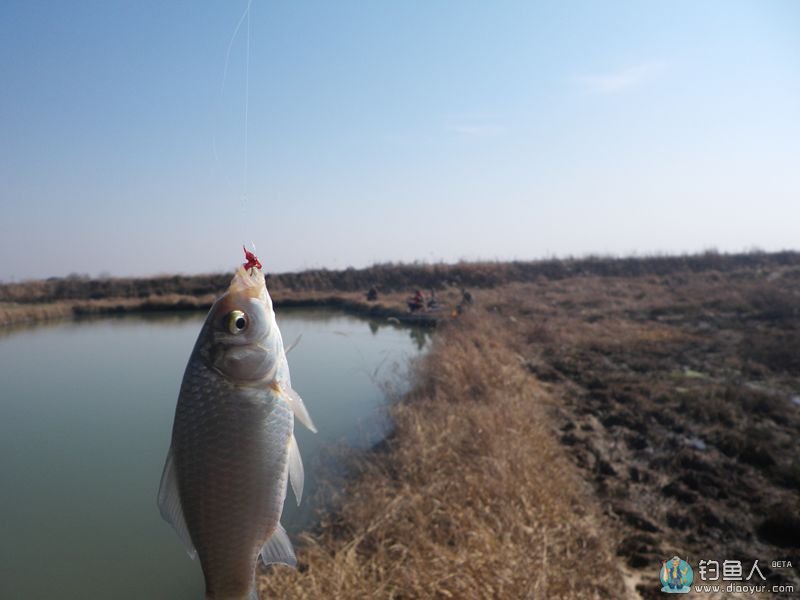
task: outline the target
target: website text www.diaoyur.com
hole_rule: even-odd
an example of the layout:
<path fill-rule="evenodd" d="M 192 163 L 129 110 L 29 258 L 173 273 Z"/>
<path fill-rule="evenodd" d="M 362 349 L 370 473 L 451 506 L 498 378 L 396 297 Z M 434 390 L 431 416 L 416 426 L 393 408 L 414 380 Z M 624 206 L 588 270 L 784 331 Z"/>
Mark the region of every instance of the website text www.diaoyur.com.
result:
<path fill-rule="evenodd" d="M 792 593 L 795 591 L 794 586 L 790 584 L 776 585 L 730 584 L 723 585 L 711 584 L 693 585 L 694 592 L 699 593 L 718 593 L 722 592 L 729 593 L 739 593 L 752 594 L 772 592 L 773 593 Z"/>

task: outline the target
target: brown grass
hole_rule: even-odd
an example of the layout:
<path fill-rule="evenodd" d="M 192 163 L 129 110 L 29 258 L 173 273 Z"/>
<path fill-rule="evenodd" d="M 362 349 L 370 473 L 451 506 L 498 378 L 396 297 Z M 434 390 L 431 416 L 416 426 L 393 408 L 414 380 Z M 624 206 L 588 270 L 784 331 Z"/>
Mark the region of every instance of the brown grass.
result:
<path fill-rule="evenodd" d="M 577 277 L 634 278 L 675 276 L 678 283 L 683 275 L 706 272 L 727 273 L 744 270 L 751 271 L 768 270 L 772 273 L 800 266 L 800 253 L 788 251 L 773 253 L 723 254 L 712 252 L 694 255 L 634 257 L 620 258 L 595 256 L 531 261 L 438 263 L 380 264 L 362 269 L 349 268 L 342 270 L 315 269 L 296 273 L 270 274 L 269 286 L 271 291 L 312 292 L 364 292 L 375 284 L 382 293 L 407 293 L 416 287 L 441 289 L 448 286 L 457 287 L 490 288 L 510 283 L 569 279 Z M 177 275 L 137 278 L 111 277 L 93 278 L 75 274 L 65 277 L 0 284 L 0 302 L 48 302 L 56 300 L 96 300 L 106 298 L 142 298 L 172 294 L 199 296 L 218 293 L 228 285 L 231 274 L 219 273 L 198 275 Z"/>
<path fill-rule="evenodd" d="M 709 253 L 694 257 L 441 265 L 383 265 L 364 270 L 320 271 L 276 276 L 269 284 L 277 305 L 327 304 L 366 314 L 401 314 L 410 287 L 437 287 L 441 300 L 454 307 L 460 300 L 460 285 L 470 286 L 477 303 L 465 316 L 441 328 L 428 355 L 416 367 L 414 391 L 392 409 L 396 427 L 384 450 L 354 461 L 355 477 L 339 485 L 334 511 L 323 515 L 317 529 L 297 539 L 301 570 L 270 569 L 261 579 L 263 597 L 605 598 L 623 595 L 618 559 L 642 579 L 637 589 L 647 599 L 661 596 L 654 578 L 661 560 L 674 554 L 741 559 L 788 555 L 797 550 L 800 462 L 796 441 L 800 412 L 792 402 L 800 385 L 800 253 L 729 255 Z M 0 325 L 15 318 L 57 318 L 66 314 L 201 307 L 227 284 L 228 276 L 148 280 L 54 281 L 0 287 Z M 770 583 L 799 582 L 800 575 L 764 568 Z M 368 305 L 362 294 L 372 283 L 381 286 L 381 301 Z M 113 295 L 127 288 L 132 296 L 120 299 Z"/>
<path fill-rule="evenodd" d="M 142 297 L 108 297 L 89 299 L 66 299 L 44 302 L 0 302 L 0 328 L 79 316 L 111 314 L 196 310 L 207 310 L 215 300 L 216 294 L 189 295 L 174 293 L 161 293 Z M 380 318 L 393 317 L 422 324 L 434 324 L 440 314 L 421 313 L 409 316 L 406 302 L 407 294 L 401 293 L 382 294 L 378 302 L 367 302 L 362 292 L 299 291 L 280 288 L 271 292 L 275 307 L 302 307 L 325 306 L 364 316 Z M 454 307 L 461 299 L 460 289 L 450 288 L 439 293 L 440 300 L 449 308 Z"/>
<path fill-rule="evenodd" d="M 28 304 L 5 303 L 0 303 L 0 327 L 51 320 L 67 318 L 73 316 L 73 311 L 71 306 L 65 303 L 43 303 L 32 306 Z"/>
<path fill-rule="evenodd" d="M 795 335 L 800 328 L 800 270 L 796 267 L 744 268 L 633 277 L 582 275 L 566 279 L 513 282 L 496 288 L 473 290 L 477 305 L 461 320 L 443 327 L 435 337 L 433 349 L 416 370 L 414 392 L 394 409 L 396 429 L 384 452 L 367 458 L 355 479 L 342 488 L 338 509 L 323 518 L 319 528 L 299 539 L 300 573 L 275 567 L 262 577 L 263 597 L 536 597 L 551 598 L 621 597 L 633 588 L 646 599 L 661 596 L 655 576 L 662 560 L 678 553 L 693 560 L 712 555 L 747 561 L 795 548 L 798 454 L 792 441 L 798 417 L 786 395 L 797 388 Z M 796 574 L 766 570 L 771 585 L 796 581 Z M 616 560 L 625 562 L 622 576 Z"/>
<path fill-rule="evenodd" d="M 15 325 L 20 325 L 83 316 L 137 312 L 143 313 L 152 312 L 191 310 L 208 310 L 214 299 L 214 295 L 190 296 L 175 294 L 166 294 L 141 298 L 132 297 L 107 298 L 88 300 L 61 300 L 49 302 L 22 303 L 0 302 L 0 328 Z"/>
<path fill-rule="evenodd" d="M 273 567 L 262 579 L 262 597 L 334 598 L 585 598 L 618 596 L 621 584 L 611 536 L 598 508 L 557 443 L 547 417 L 548 393 L 532 378 L 502 340 L 503 323 L 497 316 L 476 312 L 438 332 L 429 355 L 417 366 L 415 392 L 392 409 L 396 427 L 385 451 L 362 461 L 359 476 L 345 487 L 339 509 L 324 518 L 318 530 L 301 538 L 298 553 L 304 566 L 299 572 Z"/>

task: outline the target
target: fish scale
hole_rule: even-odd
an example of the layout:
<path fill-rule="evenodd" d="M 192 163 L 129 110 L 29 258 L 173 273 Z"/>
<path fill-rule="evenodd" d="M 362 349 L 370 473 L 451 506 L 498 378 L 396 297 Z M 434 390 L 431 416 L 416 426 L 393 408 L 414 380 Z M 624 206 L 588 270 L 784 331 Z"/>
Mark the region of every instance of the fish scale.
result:
<path fill-rule="evenodd" d="M 293 427 L 293 416 L 287 405 L 264 391 L 258 402 L 253 402 L 252 395 L 235 388 L 224 390 L 206 388 L 205 392 L 210 398 L 225 397 L 223 402 L 208 400 L 197 402 L 199 390 L 190 387 L 186 402 L 182 395 L 176 415 L 175 435 L 180 452 L 175 454 L 179 466 L 179 488 L 187 524 L 200 559 L 207 568 L 206 583 L 208 591 L 220 595 L 243 594 L 248 590 L 257 555 L 264 542 L 264 531 L 274 528 L 280 518 L 285 490 L 285 475 L 281 477 L 284 485 L 269 485 L 263 473 L 286 473 L 286 455 L 280 448 L 286 446 Z M 265 430 L 272 432 L 268 439 L 261 433 Z M 188 405 L 184 418 L 182 407 Z M 254 423 L 260 423 L 261 427 L 250 427 Z M 189 374 L 199 380 L 196 372 Z M 262 457 L 254 462 L 253 455 Z"/>

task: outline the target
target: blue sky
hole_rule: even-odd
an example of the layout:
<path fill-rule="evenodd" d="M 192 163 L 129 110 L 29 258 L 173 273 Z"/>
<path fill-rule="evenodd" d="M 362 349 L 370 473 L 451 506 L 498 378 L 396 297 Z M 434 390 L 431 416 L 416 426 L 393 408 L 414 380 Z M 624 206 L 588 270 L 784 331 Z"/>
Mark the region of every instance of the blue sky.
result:
<path fill-rule="evenodd" d="M 800 218 L 800 4 L 793 2 L 646 2 L 284 1 L 253 0 L 248 18 L 232 38 L 248 2 L 90 2 L 4 1 L 0 13 L 0 280 L 23 279 L 73 273 L 132 275 L 230 270 L 240 259 L 240 242 L 254 242 L 266 268 L 276 272 L 314 267 L 344 268 L 384 261 L 522 259 L 594 253 L 620 254 L 750 249 L 797 249 Z"/>

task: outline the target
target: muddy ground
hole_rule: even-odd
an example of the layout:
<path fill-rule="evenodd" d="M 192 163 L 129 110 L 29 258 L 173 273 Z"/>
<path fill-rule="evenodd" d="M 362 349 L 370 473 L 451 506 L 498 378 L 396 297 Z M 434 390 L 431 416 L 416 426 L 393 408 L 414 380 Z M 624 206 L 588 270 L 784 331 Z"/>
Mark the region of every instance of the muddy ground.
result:
<path fill-rule="evenodd" d="M 519 358 L 563 400 L 553 411 L 560 440 L 590 482 L 620 533 L 617 552 L 643 580 L 637 591 L 645 598 L 660 597 L 656 578 L 661 561 L 678 554 L 696 568 L 699 560 L 741 560 L 745 578 L 756 558 L 768 585 L 792 584 L 800 590 L 800 283 L 800 268 L 728 272 L 684 273 L 638 278 L 581 277 L 519 285 L 489 295 L 491 309 L 506 315 L 516 327 Z M 793 569 L 771 568 L 772 560 L 791 560 Z"/>

